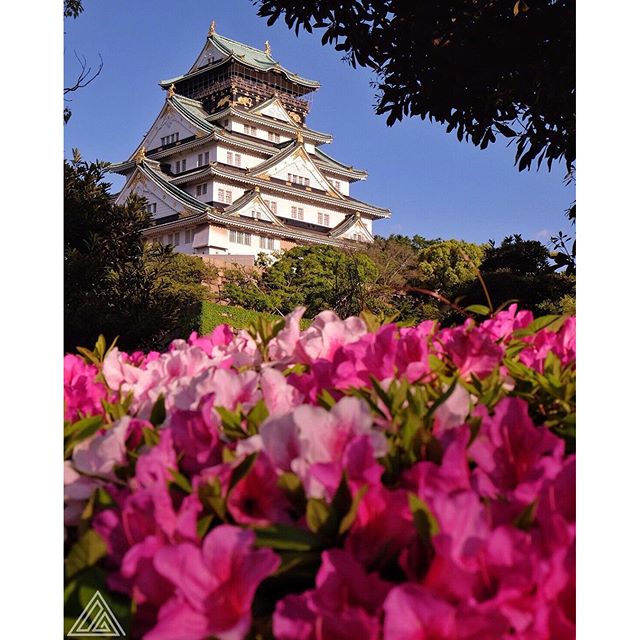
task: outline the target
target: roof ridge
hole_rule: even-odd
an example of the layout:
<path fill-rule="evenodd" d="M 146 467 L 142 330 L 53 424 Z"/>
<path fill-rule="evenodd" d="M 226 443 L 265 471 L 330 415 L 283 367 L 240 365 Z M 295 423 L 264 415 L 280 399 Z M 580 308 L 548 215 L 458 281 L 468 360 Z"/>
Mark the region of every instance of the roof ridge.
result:
<path fill-rule="evenodd" d="M 212 34 L 214 35 L 208 37 L 211 39 L 215 37 L 221 38 L 230 42 L 255 51 L 267 57 L 275 63 L 279 64 L 275 59 L 264 51 L 252 46 L 239 41 L 217 33 Z"/>

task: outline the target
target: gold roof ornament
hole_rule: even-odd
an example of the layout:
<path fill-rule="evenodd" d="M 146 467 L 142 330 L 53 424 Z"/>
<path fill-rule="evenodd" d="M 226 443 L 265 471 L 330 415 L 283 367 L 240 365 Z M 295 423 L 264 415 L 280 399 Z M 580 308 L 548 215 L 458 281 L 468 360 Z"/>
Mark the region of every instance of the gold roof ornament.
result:
<path fill-rule="evenodd" d="M 142 162 L 146 157 L 146 150 L 144 146 L 142 146 L 137 152 L 134 157 L 134 160 L 137 166 L 138 165 L 142 163 Z"/>
<path fill-rule="evenodd" d="M 258 186 L 255 187 L 255 192 L 258 193 L 260 193 L 260 187 Z"/>
<path fill-rule="evenodd" d="M 213 36 L 215 33 L 216 24 L 215 20 L 212 20 L 209 27 L 208 36 L 209 37 Z"/>
<path fill-rule="evenodd" d="M 268 40 L 266 40 L 265 43 L 265 50 L 266 55 L 271 56 L 272 50 L 271 51 L 271 46 Z"/>
<path fill-rule="evenodd" d="M 301 129 L 298 129 L 296 136 L 296 139 L 297 143 L 301 144 L 304 142 L 303 135 Z"/>
<path fill-rule="evenodd" d="M 175 94 L 175 84 L 172 83 L 168 89 L 167 97 L 170 98 L 174 96 Z"/>

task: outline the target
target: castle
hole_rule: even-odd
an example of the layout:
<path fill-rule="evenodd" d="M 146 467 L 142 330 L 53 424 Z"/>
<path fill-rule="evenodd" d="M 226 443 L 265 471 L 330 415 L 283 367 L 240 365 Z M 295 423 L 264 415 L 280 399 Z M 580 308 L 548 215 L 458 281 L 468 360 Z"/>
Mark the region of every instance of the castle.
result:
<path fill-rule="evenodd" d="M 273 57 L 268 41 L 262 51 L 217 34 L 213 22 L 203 47 L 194 64 L 184 75 L 159 82 L 166 95 L 165 103 L 150 129 L 128 160 L 109 168 L 127 178 L 115 204 L 124 204 L 132 192 L 146 199 L 153 224 L 144 231 L 148 240 L 173 245 L 178 252 L 206 255 L 250 256 L 288 249 L 297 245 L 355 246 L 360 242 L 373 241 L 372 221 L 390 216 L 390 211 L 351 197 L 350 184 L 366 178 L 367 173 L 334 159 L 320 148 L 333 140 L 331 135 L 308 128 L 309 97 L 320 85 L 283 68 Z"/>

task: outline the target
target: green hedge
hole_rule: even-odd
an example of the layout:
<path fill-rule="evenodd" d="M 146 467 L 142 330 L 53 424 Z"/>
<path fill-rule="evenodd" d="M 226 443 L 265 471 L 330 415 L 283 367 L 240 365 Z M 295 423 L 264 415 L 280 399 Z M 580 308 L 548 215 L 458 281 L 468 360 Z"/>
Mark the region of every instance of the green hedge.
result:
<path fill-rule="evenodd" d="M 205 300 L 202 304 L 202 308 L 200 320 L 200 334 L 203 335 L 212 331 L 217 325 L 225 323 L 235 328 L 241 329 L 245 329 L 254 321 L 261 317 L 271 320 L 279 320 L 280 316 L 263 312 L 259 312 L 229 305 L 222 305 L 213 303 Z M 302 328 L 306 328 L 310 324 L 310 320 L 302 319 L 301 324 Z"/>

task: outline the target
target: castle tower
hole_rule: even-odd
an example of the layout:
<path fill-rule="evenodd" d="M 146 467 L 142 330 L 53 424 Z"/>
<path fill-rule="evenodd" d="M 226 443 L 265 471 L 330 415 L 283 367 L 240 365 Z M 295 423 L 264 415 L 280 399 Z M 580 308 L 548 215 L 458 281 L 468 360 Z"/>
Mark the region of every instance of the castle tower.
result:
<path fill-rule="evenodd" d="M 144 233 L 148 239 L 174 245 L 179 252 L 214 255 L 254 255 L 287 249 L 298 244 L 348 245 L 373 241 L 372 224 L 375 219 L 390 217 L 390 211 L 355 199 L 350 194 L 350 183 L 367 178 L 367 173 L 337 161 L 319 148 L 332 141 L 331 135 L 308 128 L 309 98 L 320 85 L 283 68 L 273 57 L 268 41 L 263 51 L 229 39 L 217 33 L 213 22 L 203 47 L 194 64 L 185 74 L 159 83 L 166 92 L 164 106 L 144 138 L 127 161 L 109 167 L 128 178 L 115 203 L 123 204 L 132 192 L 146 199 L 154 223 Z"/>

